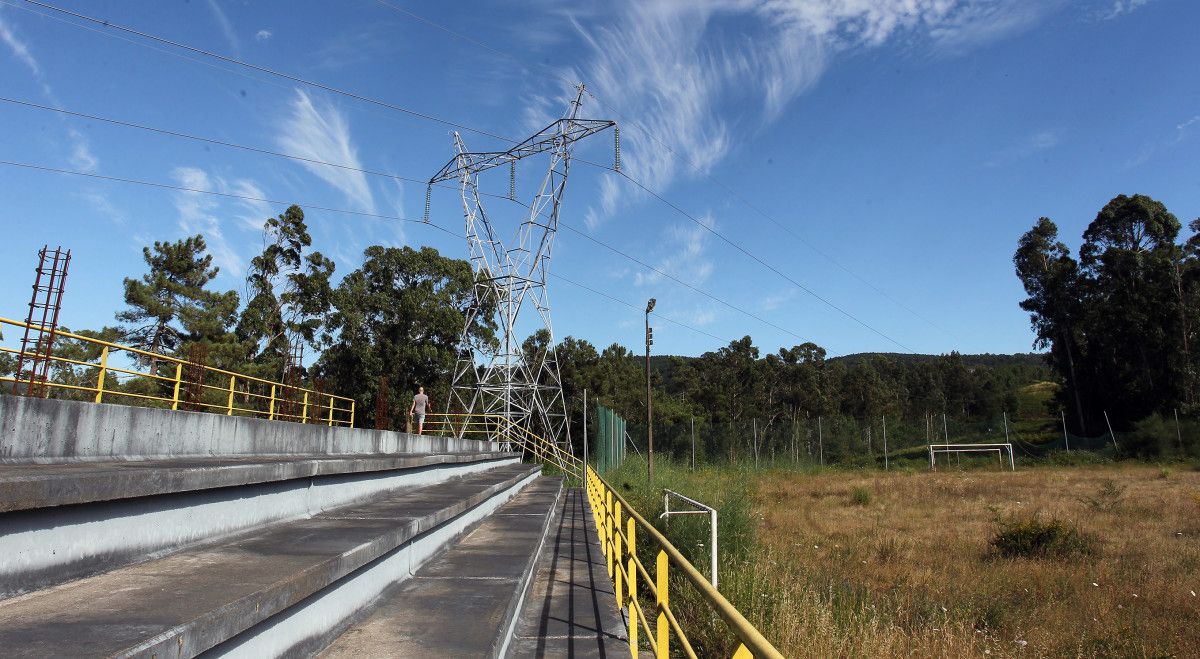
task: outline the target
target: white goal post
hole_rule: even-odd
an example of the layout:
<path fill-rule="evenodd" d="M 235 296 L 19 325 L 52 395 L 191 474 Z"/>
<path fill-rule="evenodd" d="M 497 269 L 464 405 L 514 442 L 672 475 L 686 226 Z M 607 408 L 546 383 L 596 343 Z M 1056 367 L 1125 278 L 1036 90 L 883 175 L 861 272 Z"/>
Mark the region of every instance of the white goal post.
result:
<path fill-rule="evenodd" d="M 940 454 L 963 453 L 975 452 L 996 453 L 1002 469 L 1004 465 L 1004 451 L 1007 449 L 1010 469 L 1015 471 L 1012 443 L 977 443 L 975 444 L 932 444 L 928 446 L 929 453 L 930 469 L 936 469 L 936 456 Z"/>

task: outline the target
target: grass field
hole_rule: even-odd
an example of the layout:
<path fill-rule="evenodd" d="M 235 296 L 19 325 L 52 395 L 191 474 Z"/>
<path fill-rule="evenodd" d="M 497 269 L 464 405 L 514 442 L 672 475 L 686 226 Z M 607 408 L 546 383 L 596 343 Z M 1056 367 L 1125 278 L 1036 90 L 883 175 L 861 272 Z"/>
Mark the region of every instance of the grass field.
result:
<path fill-rule="evenodd" d="M 1166 468 L 1141 465 L 1028 468 L 1015 473 L 979 469 L 938 472 L 831 471 L 810 473 L 723 468 L 690 472 L 677 465 L 657 465 L 657 487 L 669 486 L 717 505 L 722 511 L 721 589 L 788 657 L 1005 656 L 1196 656 L 1200 640 L 1200 470 L 1183 465 Z M 657 515 L 662 501 L 644 482 L 644 464 L 635 461 L 613 476 L 642 511 Z M 697 554 L 697 566 L 704 572 L 702 523 L 673 523 L 669 532 L 676 544 Z M 701 645 L 714 655 L 731 649 L 716 625 L 704 625 L 704 615 L 695 614 Z"/>

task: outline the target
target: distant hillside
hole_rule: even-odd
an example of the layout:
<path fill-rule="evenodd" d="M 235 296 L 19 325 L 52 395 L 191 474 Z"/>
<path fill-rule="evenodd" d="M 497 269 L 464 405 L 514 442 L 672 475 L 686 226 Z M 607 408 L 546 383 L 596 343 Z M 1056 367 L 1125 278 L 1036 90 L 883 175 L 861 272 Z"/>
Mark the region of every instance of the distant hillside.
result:
<path fill-rule="evenodd" d="M 1037 353 L 998 354 L 985 353 L 983 354 L 965 354 L 961 356 L 964 364 L 968 366 L 985 366 L 990 367 L 1013 366 L 1045 367 L 1044 355 Z M 860 353 L 828 358 L 828 362 L 840 362 L 850 367 L 871 357 L 880 356 L 899 363 L 921 363 L 935 360 L 944 355 L 893 353 Z M 671 372 L 670 361 L 675 358 L 686 362 L 698 359 L 697 357 L 685 356 L 651 355 L 651 368 L 659 372 Z"/>
<path fill-rule="evenodd" d="M 1037 353 L 998 354 L 986 353 L 982 354 L 965 354 L 961 355 L 964 364 L 968 366 L 985 366 L 990 367 L 1013 366 L 1033 366 L 1038 367 L 1045 366 L 1044 355 Z M 828 362 L 842 362 L 849 366 L 853 365 L 875 356 L 882 356 L 899 363 L 919 363 L 937 360 L 941 355 L 894 353 L 857 353 L 849 355 L 829 358 Z"/>

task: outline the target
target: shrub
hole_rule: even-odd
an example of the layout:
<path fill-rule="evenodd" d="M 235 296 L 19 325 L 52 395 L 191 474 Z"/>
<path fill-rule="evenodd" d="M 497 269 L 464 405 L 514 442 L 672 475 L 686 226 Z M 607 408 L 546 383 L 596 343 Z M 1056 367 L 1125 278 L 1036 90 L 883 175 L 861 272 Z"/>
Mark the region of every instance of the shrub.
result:
<path fill-rule="evenodd" d="M 998 521 L 999 527 L 991 539 L 990 544 L 996 554 L 1001 557 L 1012 558 L 1064 558 L 1076 555 L 1091 555 L 1095 553 L 1095 540 L 1090 536 L 1056 518 L 1045 520 L 1036 515 L 1030 516 L 1016 516 Z"/>
<path fill-rule="evenodd" d="M 865 506 L 869 504 L 871 500 L 871 493 L 866 487 L 855 487 L 852 492 L 851 500 L 854 505 Z"/>

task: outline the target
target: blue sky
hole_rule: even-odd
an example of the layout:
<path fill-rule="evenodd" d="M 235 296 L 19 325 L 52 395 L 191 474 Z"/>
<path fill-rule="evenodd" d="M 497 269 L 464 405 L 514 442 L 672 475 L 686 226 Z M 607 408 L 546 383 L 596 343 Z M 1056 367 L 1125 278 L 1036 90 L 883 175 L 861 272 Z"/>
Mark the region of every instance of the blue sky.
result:
<path fill-rule="evenodd" d="M 498 135 L 523 136 L 563 113 L 573 80 L 589 85 L 582 115 L 620 121 L 624 170 L 770 266 L 770 270 L 657 200 L 606 171 L 576 162 L 561 217 L 564 223 L 768 321 L 752 319 L 564 230 L 559 232 L 551 270 L 638 306 L 656 296 L 659 313 L 703 331 L 656 321 L 656 352 L 695 355 L 749 333 L 766 351 L 812 339 L 836 355 L 863 351 L 1012 352 L 1029 350 L 1032 338 L 1010 259 L 1017 239 L 1042 214 L 1053 218 L 1072 247 L 1102 204 L 1118 193 L 1152 194 L 1185 222 L 1200 214 L 1200 45 L 1195 38 L 1200 3 L 1177 0 L 751 0 L 584 3 L 530 1 L 480 4 L 354 0 L 338 3 L 227 0 L 87 2 L 60 0 L 60 6 Z M 453 153 L 449 126 L 202 57 L 46 11 L 20 0 L 0 0 L 0 96 L 420 179 L 431 177 Z M 0 292 L 0 315 L 23 318 L 37 247 L 62 244 L 75 252 L 62 319 L 73 328 L 107 325 L 122 306 L 121 278 L 142 273 L 141 246 L 203 232 L 222 270 L 217 285 L 242 290 L 247 260 L 261 249 L 261 221 L 282 207 L 0 165 L 0 259 L 6 284 Z M 159 135 L 0 102 L 0 160 L 420 220 L 425 186 Z M 335 259 L 340 275 L 355 269 L 367 245 L 430 245 L 451 256 L 466 257 L 466 243 L 421 225 L 308 209 L 315 247 Z M 554 331 L 603 344 L 641 345 L 641 313 L 552 277 Z M 433 194 L 431 220 L 461 231 L 461 202 L 452 190 Z M 613 139 L 605 133 L 578 146 L 577 157 L 611 164 Z M 520 172 L 518 195 L 531 196 L 540 161 Z M 464 131 L 468 148 L 492 151 L 504 143 Z M 507 171 L 485 180 L 484 189 L 507 193 Z M 499 202 L 492 210 L 500 223 L 514 219 Z"/>

